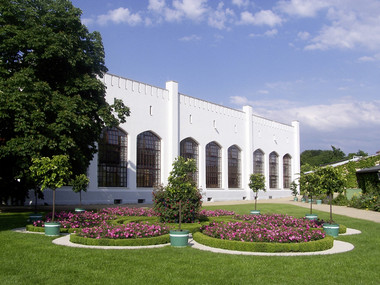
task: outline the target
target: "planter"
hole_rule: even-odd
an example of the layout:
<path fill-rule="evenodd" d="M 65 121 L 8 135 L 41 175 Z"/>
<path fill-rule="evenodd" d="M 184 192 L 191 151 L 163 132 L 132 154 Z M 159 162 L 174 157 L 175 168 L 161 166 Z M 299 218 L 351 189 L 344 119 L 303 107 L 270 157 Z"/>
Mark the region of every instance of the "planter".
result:
<path fill-rule="evenodd" d="M 250 214 L 255 215 L 260 215 L 260 210 L 250 210 Z"/>
<path fill-rule="evenodd" d="M 308 203 L 313 203 L 314 200 L 312 199 L 308 199 Z"/>
<path fill-rule="evenodd" d="M 319 217 L 315 214 L 306 214 L 305 217 L 306 219 L 311 220 L 317 220 L 318 218 Z"/>
<path fill-rule="evenodd" d="M 38 213 L 33 213 L 35 214 L 30 214 L 29 217 L 29 221 L 32 222 L 40 220 L 42 220 L 42 214 Z"/>
<path fill-rule="evenodd" d="M 318 204 L 318 205 L 322 204 L 322 200 L 318 199 L 316 200 L 316 204 Z"/>
<path fill-rule="evenodd" d="M 298 201 L 298 197 L 294 197 L 294 201 Z"/>
<path fill-rule="evenodd" d="M 324 223 L 323 226 L 324 232 L 328 235 L 332 236 L 333 237 L 338 237 L 339 231 L 339 224 L 334 224 Z"/>
<path fill-rule="evenodd" d="M 306 201 L 305 197 L 304 199 L 303 197 L 301 200 L 302 203 L 305 203 Z"/>
<path fill-rule="evenodd" d="M 59 236 L 60 234 L 60 228 L 61 224 L 58 222 L 49 222 L 44 224 L 45 230 L 45 235 L 48 236 Z"/>
<path fill-rule="evenodd" d="M 85 209 L 79 208 L 75 208 L 75 213 L 80 213 L 85 212 Z"/>
<path fill-rule="evenodd" d="M 171 230 L 170 233 L 170 240 L 171 246 L 176 247 L 186 247 L 188 244 L 189 230 Z"/>

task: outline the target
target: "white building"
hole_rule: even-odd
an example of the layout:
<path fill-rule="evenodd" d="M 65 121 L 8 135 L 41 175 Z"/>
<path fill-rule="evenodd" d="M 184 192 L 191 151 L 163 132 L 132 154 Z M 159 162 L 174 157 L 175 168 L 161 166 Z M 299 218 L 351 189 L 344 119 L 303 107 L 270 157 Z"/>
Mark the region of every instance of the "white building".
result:
<path fill-rule="evenodd" d="M 90 182 L 87 192 L 82 194 L 82 204 L 152 203 L 153 186 L 157 183 L 166 184 L 174 160 L 179 155 L 196 158 L 198 167 L 197 182 L 203 193 L 204 201 L 242 200 L 253 199 L 253 193 L 248 186 L 250 173 L 261 172 L 265 175 L 267 192 L 259 191 L 259 197 L 263 199 L 290 196 L 289 184 L 300 174 L 300 148 L 299 123 L 295 121 L 288 125 L 253 115 L 251 106 L 244 106 L 242 110 L 233 109 L 178 93 L 178 82 L 168 81 L 165 88 L 160 88 L 107 73 L 102 80 L 107 87 L 107 101 L 112 104 L 115 98 L 121 99 L 131 109 L 131 114 L 126 123 L 116 128 L 104 130 L 99 146 L 99 152 L 94 157 L 88 171 Z M 79 204 L 79 196 L 68 187 L 56 191 L 56 204 Z M 51 204 L 51 191 L 45 191 L 45 202 Z"/>

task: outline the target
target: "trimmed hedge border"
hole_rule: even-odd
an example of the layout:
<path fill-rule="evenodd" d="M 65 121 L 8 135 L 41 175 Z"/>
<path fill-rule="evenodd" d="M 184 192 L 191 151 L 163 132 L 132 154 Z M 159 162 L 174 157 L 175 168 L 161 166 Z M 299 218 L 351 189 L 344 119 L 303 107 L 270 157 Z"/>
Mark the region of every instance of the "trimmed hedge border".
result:
<path fill-rule="evenodd" d="M 70 241 L 74 243 L 85 245 L 104 246 L 143 246 L 154 245 L 165 244 L 170 242 L 170 238 L 169 233 L 161 236 L 144 238 L 128 239 L 113 239 L 101 238 L 103 239 L 87 238 L 81 237 L 76 234 L 70 234 Z"/>
<path fill-rule="evenodd" d="M 45 228 L 43 227 L 38 227 L 34 226 L 31 224 L 27 225 L 26 226 L 26 230 L 32 232 L 45 232 Z M 62 228 L 61 226 L 60 231 L 60 233 L 74 233 L 76 231 L 80 231 L 80 228 Z"/>
<path fill-rule="evenodd" d="M 238 241 L 224 240 L 219 239 L 210 237 L 199 232 L 193 233 L 193 239 L 197 242 L 204 245 L 212 247 L 217 248 L 240 251 L 259 252 L 267 252 L 271 253 L 276 252 L 309 252 L 322 251 L 327 250 L 333 247 L 334 237 L 327 236 L 323 239 L 317 241 L 313 241 L 301 243 L 283 243 L 245 242 Z"/>
<path fill-rule="evenodd" d="M 347 227 L 345 225 L 339 224 L 339 234 L 343 234 L 347 232 Z"/>

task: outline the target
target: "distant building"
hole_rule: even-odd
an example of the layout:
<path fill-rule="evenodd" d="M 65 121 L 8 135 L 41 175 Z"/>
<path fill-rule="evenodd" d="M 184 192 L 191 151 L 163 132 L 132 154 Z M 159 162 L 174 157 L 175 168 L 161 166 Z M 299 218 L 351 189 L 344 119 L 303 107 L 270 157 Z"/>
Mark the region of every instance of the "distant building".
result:
<path fill-rule="evenodd" d="M 248 185 L 250 173 L 261 172 L 266 176 L 267 193 L 260 191 L 259 197 L 264 199 L 291 196 L 290 183 L 300 174 L 300 145 L 299 122 L 293 121 L 290 126 L 254 115 L 251 106 L 244 106 L 242 110 L 233 109 L 179 93 L 177 82 L 168 81 L 165 88 L 160 88 L 107 73 L 102 80 L 107 88 L 107 101 L 112 104 L 115 97 L 122 100 L 131 110 L 131 116 L 127 118 L 127 122 L 117 128 L 105 129 L 99 142 L 99 152 L 94 158 L 88 170 L 90 184 L 87 192 L 82 194 L 82 204 L 152 203 L 153 186 L 157 184 L 166 184 L 174 159 L 180 155 L 196 160 L 198 168 L 195 178 L 198 185 L 202 190 L 205 201 L 247 200 L 253 199 L 253 194 Z M 56 191 L 56 204 L 78 204 L 80 195 L 73 192 L 68 186 Z M 45 191 L 45 202 L 51 204 L 51 191 Z"/>

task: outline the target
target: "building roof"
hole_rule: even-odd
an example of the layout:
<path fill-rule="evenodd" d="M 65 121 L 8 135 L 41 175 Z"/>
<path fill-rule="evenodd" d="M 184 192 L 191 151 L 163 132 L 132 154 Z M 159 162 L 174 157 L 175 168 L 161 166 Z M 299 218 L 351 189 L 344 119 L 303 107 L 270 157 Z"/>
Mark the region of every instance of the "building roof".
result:
<path fill-rule="evenodd" d="M 380 164 L 378 165 L 373 167 L 361 169 L 356 171 L 356 173 L 373 173 L 380 172 Z"/>

